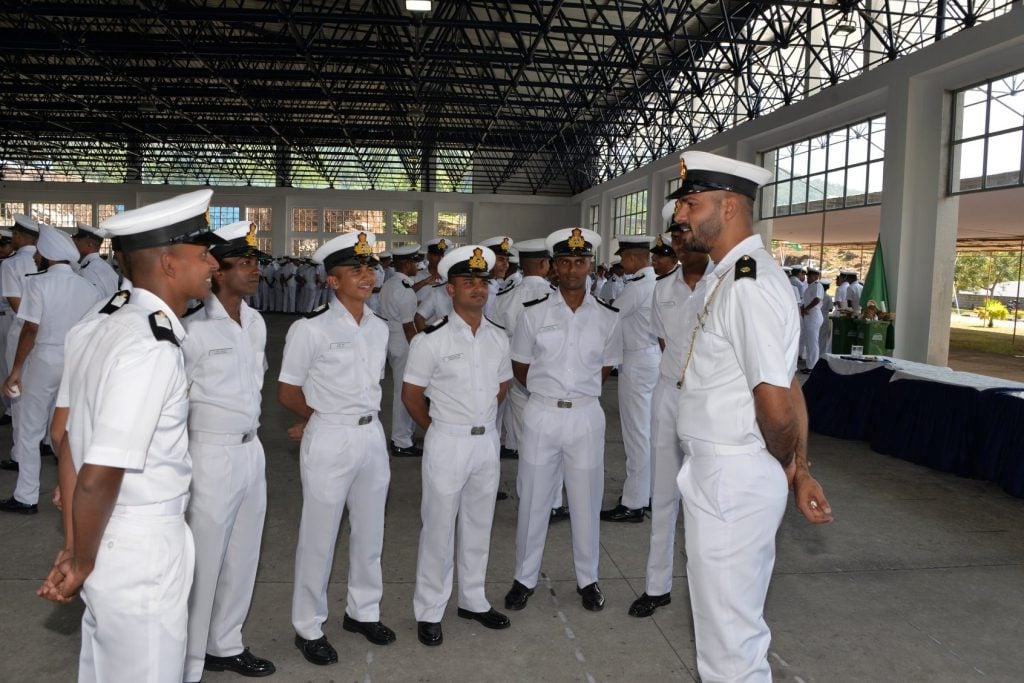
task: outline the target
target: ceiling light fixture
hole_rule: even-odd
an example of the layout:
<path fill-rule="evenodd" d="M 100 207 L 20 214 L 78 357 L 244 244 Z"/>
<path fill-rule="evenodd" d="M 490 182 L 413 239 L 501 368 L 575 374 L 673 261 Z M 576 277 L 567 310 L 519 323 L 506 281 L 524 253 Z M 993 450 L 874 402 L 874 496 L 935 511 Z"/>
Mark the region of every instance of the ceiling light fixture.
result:
<path fill-rule="evenodd" d="M 432 4 L 431 0 L 405 0 L 405 7 L 408 11 L 419 12 L 430 12 L 432 8 Z"/>
<path fill-rule="evenodd" d="M 849 20 L 842 20 L 835 26 L 835 33 L 839 34 L 848 35 L 853 33 L 857 30 L 857 26 Z"/>

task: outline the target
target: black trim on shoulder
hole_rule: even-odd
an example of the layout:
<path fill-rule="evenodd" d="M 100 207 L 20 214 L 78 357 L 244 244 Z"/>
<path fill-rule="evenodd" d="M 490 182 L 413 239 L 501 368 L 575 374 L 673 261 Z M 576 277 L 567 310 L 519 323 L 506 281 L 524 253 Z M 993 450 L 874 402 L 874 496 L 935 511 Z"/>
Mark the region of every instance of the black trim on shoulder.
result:
<path fill-rule="evenodd" d="M 374 312 L 374 315 L 380 319 L 386 322 L 389 320 L 376 312 Z"/>
<path fill-rule="evenodd" d="M 516 283 L 513 282 L 506 287 L 502 289 L 497 292 L 496 296 L 500 296 L 509 292 L 515 289 Z"/>
<path fill-rule="evenodd" d="M 171 321 L 163 311 L 159 310 L 150 314 L 148 318 L 152 333 L 157 340 L 170 342 L 176 346 L 180 346 L 179 342 L 174 333 Z"/>
<path fill-rule="evenodd" d="M 194 306 L 188 309 L 182 318 L 186 318 L 193 315 L 199 311 L 199 310 L 203 309 L 205 304 L 201 301 Z"/>
<path fill-rule="evenodd" d="M 757 275 L 756 268 L 756 262 L 750 255 L 744 255 L 737 260 L 735 268 L 735 279 L 738 280 L 746 278 L 756 279 Z"/>
<path fill-rule="evenodd" d="M 601 305 L 608 309 L 618 313 L 619 309 L 601 298 L 594 295 L 595 300 Z"/>
<path fill-rule="evenodd" d="M 434 288 L 442 287 L 446 285 L 448 281 L 443 281 L 430 285 Z"/>
<path fill-rule="evenodd" d="M 666 273 L 656 277 L 656 280 L 659 281 L 672 275 L 677 272 L 680 267 L 681 266 L 677 264 L 672 270 Z"/>
<path fill-rule="evenodd" d="M 436 331 L 448 323 L 448 316 L 444 316 L 441 320 L 437 322 L 432 325 L 426 327 L 423 331 L 426 334 L 430 334 Z"/>
<path fill-rule="evenodd" d="M 506 329 L 504 326 L 497 323 L 488 317 L 484 316 L 487 321 L 496 327 L 503 330 Z"/>
<path fill-rule="evenodd" d="M 89 266 L 92 262 L 93 261 L 87 261 L 79 264 L 79 270 L 83 270 Z"/>
<path fill-rule="evenodd" d="M 646 274 L 644 273 L 640 273 L 634 277 L 627 279 L 627 282 L 633 282 L 641 280 L 645 278 Z"/>
<path fill-rule="evenodd" d="M 46 269 L 39 270 L 35 272 L 33 272 L 25 273 L 24 276 L 27 277 L 33 276 L 46 273 L 48 269 L 49 268 L 44 268 Z"/>
<path fill-rule="evenodd" d="M 129 290 L 120 290 L 113 295 L 99 311 L 100 314 L 105 315 L 110 315 L 118 310 L 130 301 L 131 293 Z"/>
<path fill-rule="evenodd" d="M 326 312 L 329 308 L 329 304 L 326 303 L 319 306 L 311 311 L 304 316 L 307 320 L 318 316 Z"/>
<path fill-rule="evenodd" d="M 522 303 L 524 307 L 528 307 L 544 302 L 551 296 L 548 294 L 543 297 L 526 302 Z"/>
<path fill-rule="evenodd" d="M 404 287 L 409 288 L 413 288 L 413 285 L 406 280 L 402 280 L 402 283 Z"/>

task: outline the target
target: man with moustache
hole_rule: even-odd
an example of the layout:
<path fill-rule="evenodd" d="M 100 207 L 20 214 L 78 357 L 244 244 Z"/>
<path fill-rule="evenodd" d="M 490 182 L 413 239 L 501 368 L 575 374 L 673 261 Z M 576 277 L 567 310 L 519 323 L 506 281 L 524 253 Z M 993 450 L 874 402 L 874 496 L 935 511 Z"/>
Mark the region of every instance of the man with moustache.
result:
<path fill-rule="evenodd" d="M 192 537 L 184 518 L 191 474 L 186 427 L 188 414 L 187 380 L 180 345 L 186 334 L 179 320 L 191 299 L 208 296 L 215 264 L 206 250 L 213 238 L 206 213 L 213 191 L 201 190 L 113 216 L 100 226 L 112 237 L 119 237 L 130 260 L 134 289 L 130 302 L 100 321 L 91 335 L 82 337 L 66 352 L 77 359 L 64 381 L 69 397 L 68 444 L 77 472 L 71 515 L 70 553 L 54 569 L 39 594 L 59 602 L 69 603 L 81 587 L 86 609 L 83 618 L 79 681 L 182 682 L 187 630 L 187 602 L 192 581 L 194 554 Z"/>
<path fill-rule="evenodd" d="M 247 305 L 243 299 L 255 293 L 260 282 L 259 259 L 264 256 L 255 246 L 255 225 L 241 220 L 214 231 L 223 242 L 209 249 L 218 266 L 213 278 L 213 293 L 183 319 L 187 335 L 182 347 L 189 384 L 189 450 L 194 465 L 187 519 L 194 536 L 197 560 L 189 603 L 188 641 L 184 681 L 201 681 L 203 671 L 232 671 L 244 676 L 266 676 L 276 671 L 272 662 L 253 655 L 242 642 L 242 628 L 250 607 L 258 564 L 266 505 L 265 455 L 257 431 L 260 419 L 263 378 L 266 368 L 266 325 L 261 315 Z"/>
<path fill-rule="evenodd" d="M 654 244 L 650 250 L 652 265 L 656 277 L 658 278 L 671 272 L 679 263 L 678 259 L 671 245 L 671 239 L 669 235 L 659 234 L 655 236 Z"/>
<path fill-rule="evenodd" d="M 386 645 L 396 640 L 394 632 L 380 621 L 380 602 L 383 588 L 381 564 L 385 506 L 390 475 L 385 436 L 378 418 L 389 326 L 367 306 L 376 282 L 372 252 L 375 236 L 367 232 L 350 232 L 328 241 L 315 252 L 313 260 L 324 265 L 333 298 L 288 330 L 280 374 L 278 396 L 280 403 L 301 419 L 289 432 L 301 434 L 300 461 L 303 501 L 297 548 L 292 614 L 296 645 L 308 662 L 322 666 L 337 662 L 339 656 L 322 631 L 328 615 L 327 591 L 342 514 L 347 508 L 350 528 L 346 607 L 342 628 L 362 635 L 373 644 Z"/>
<path fill-rule="evenodd" d="M 512 374 L 509 356 L 509 342 L 504 330 L 484 316 L 495 252 L 478 244 L 449 250 L 437 266 L 453 303 L 453 312 L 412 339 L 404 380 L 403 399 L 412 417 L 425 432 L 422 478 L 421 529 L 413 603 L 420 643 L 434 647 L 444 642 L 441 621 L 451 593 L 455 554 L 459 570 L 458 615 L 492 629 L 503 629 L 511 625 L 507 617 L 492 608 L 485 594 L 485 580 L 496 494 L 500 475 L 498 405 L 504 400 Z M 456 552 L 456 525 L 459 539 Z"/>
<path fill-rule="evenodd" d="M 799 383 L 795 379 L 800 323 L 786 276 L 752 230 L 756 190 L 771 178 L 771 173 L 761 167 L 702 152 L 686 152 L 681 157 L 679 188 L 668 197 L 677 201 L 674 219 L 684 230 L 684 246 L 689 250 L 708 254 L 716 264 L 699 296 L 700 309 L 680 375 L 677 430 L 686 457 L 676 479 L 683 499 L 688 578 L 694 622 L 698 671 L 702 681 L 771 681 L 767 655 L 771 635 L 762 615 L 775 557 L 775 538 L 788 496 L 787 484 L 794 486 L 799 509 L 813 522 L 830 522 L 829 507 L 817 482 L 810 477 L 806 456 L 807 418 Z"/>

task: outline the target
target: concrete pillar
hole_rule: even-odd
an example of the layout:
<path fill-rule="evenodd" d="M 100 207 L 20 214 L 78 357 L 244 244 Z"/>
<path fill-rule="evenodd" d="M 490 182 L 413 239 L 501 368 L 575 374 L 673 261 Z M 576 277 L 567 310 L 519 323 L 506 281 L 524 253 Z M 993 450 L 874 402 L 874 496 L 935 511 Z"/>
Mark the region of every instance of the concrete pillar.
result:
<path fill-rule="evenodd" d="M 949 97 L 939 83 L 924 77 L 914 77 L 904 82 L 891 84 L 888 91 L 885 161 L 885 190 L 882 203 L 880 228 L 889 292 L 896 318 L 894 356 L 909 360 L 946 366 L 949 347 L 949 317 L 955 261 L 958 214 L 958 198 L 945 196 L 948 163 Z"/>

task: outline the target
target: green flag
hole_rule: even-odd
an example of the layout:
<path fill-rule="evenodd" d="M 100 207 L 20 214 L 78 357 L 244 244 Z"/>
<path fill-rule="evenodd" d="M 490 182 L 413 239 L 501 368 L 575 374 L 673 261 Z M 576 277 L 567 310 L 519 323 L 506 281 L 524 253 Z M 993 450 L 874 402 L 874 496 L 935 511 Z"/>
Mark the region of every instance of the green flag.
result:
<path fill-rule="evenodd" d="M 889 311 L 889 300 L 881 241 L 879 235 L 860 299 L 860 307 L 865 308 L 869 300 L 874 300 L 879 311 Z"/>

